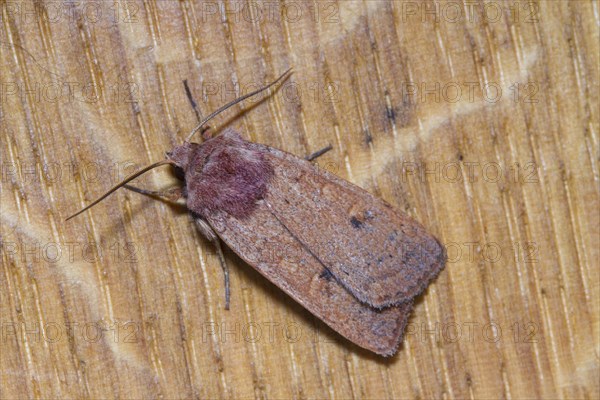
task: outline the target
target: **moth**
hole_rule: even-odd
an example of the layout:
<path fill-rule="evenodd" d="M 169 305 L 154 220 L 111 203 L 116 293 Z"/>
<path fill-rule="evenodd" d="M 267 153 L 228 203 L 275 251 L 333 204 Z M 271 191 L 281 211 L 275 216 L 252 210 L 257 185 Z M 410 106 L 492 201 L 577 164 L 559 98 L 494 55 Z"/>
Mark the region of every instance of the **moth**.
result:
<path fill-rule="evenodd" d="M 224 274 L 226 307 L 229 308 L 229 273 L 220 243 L 224 243 L 243 260 L 337 332 L 358 346 L 384 356 L 391 356 L 397 351 L 414 299 L 445 266 L 446 256 L 443 246 L 414 219 L 393 209 L 389 204 L 357 186 L 315 166 L 307 160 L 265 145 L 246 141 L 234 129 L 226 129 L 219 135 L 196 144 L 189 140 L 207 121 L 233 105 L 274 85 L 289 74 L 289 70 L 272 83 L 223 106 L 200 122 L 183 143 L 166 153 L 166 159 L 148 166 L 128 177 L 68 220 L 88 209 L 122 186 L 138 192 L 167 198 L 171 200 L 184 200 L 200 232 L 216 247 Z M 184 176 L 184 185 L 160 192 L 149 191 L 126 185 L 129 181 L 156 167 L 169 164 Z"/>

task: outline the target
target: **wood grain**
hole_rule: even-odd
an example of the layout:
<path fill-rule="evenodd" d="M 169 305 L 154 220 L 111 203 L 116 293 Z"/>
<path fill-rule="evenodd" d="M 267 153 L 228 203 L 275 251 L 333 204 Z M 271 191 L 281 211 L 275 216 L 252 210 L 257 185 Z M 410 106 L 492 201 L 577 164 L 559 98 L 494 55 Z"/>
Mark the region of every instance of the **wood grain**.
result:
<path fill-rule="evenodd" d="M 599 10 L 597 1 L 477 2 L 336 1 L 264 3 L 135 0 L 118 2 L 2 1 L 0 26 L 0 135 L 2 142 L 0 317 L 0 398 L 324 398 L 598 398 L 600 338 Z M 63 219 L 135 169 L 163 158 L 165 151 L 180 143 L 197 121 L 181 83 L 186 78 L 203 114 L 273 78 L 292 65 L 295 73 L 275 95 L 237 106 L 213 122 L 213 131 L 231 125 L 249 138 L 303 156 L 332 143 L 334 149 L 316 161 L 319 165 L 365 188 L 415 217 L 447 246 L 450 262 L 416 305 L 398 355 L 386 360 L 356 348 L 333 332 L 228 251 L 226 255 L 232 271 L 232 311 L 225 312 L 221 270 L 214 249 L 200 237 L 186 211 L 124 190 L 67 224 Z M 161 189 L 177 182 L 165 167 L 139 179 L 138 186 Z"/>

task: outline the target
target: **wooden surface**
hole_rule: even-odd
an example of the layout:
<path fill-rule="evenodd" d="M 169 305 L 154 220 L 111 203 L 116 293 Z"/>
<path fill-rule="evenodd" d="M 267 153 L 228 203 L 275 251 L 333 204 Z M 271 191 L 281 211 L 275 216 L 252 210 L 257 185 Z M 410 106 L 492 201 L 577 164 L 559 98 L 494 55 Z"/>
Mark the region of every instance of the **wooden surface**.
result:
<path fill-rule="evenodd" d="M 160 1 L 2 2 L 0 40 L 2 171 L 1 220 L 2 224 L 0 398 L 351 398 L 598 398 L 600 337 L 599 250 L 599 2 L 575 1 L 438 3 L 367 1 L 261 3 Z M 222 274 L 213 248 L 201 238 L 184 210 L 123 190 L 72 222 L 63 220 L 136 168 L 164 158 L 164 152 L 181 141 L 197 121 L 181 83 L 186 78 L 203 114 L 273 78 L 292 65 L 295 73 L 276 94 L 234 108 L 211 123 L 215 131 L 230 125 L 251 139 L 304 156 L 331 143 L 334 149 L 318 160 L 319 165 L 363 187 L 417 218 L 447 246 L 450 259 L 447 267 L 417 303 L 403 344 L 396 356 L 387 360 L 361 350 L 343 340 L 227 250 L 232 276 L 232 311 L 224 311 Z M 141 178 L 137 185 L 149 188 L 167 187 L 176 180 L 165 167 Z"/>

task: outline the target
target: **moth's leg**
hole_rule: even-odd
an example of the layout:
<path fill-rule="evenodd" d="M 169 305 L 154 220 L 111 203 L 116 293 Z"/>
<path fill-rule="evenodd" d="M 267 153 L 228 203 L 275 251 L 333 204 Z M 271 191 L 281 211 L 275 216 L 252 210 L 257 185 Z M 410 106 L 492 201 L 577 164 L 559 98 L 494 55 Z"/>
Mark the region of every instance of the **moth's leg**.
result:
<path fill-rule="evenodd" d="M 188 85 L 187 79 L 183 81 L 183 82 L 187 98 L 191 105 L 196 115 L 197 120 L 200 121 L 201 119 L 200 115 L 201 115 L 196 103 L 193 97 L 190 89 Z"/>
<path fill-rule="evenodd" d="M 143 189 L 130 185 L 124 185 L 126 189 L 142 194 L 162 198 L 169 201 L 176 202 L 184 197 L 183 187 L 177 186 L 172 187 L 161 191 L 155 191 Z"/>
<path fill-rule="evenodd" d="M 230 290 L 229 271 L 222 250 L 219 237 L 217 235 L 214 231 L 206 221 L 200 218 L 195 218 L 196 224 L 199 230 L 216 248 L 221 265 L 224 274 L 225 292 L 225 309 L 229 311 L 230 297 Z"/>
<path fill-rule="evenodd" d="M 317 158 L 324 154 L 332 149 L 332 146 L 330 145 L 327 146 L 305 157 L 306 160 L 308 161 L 312 161 Z"/>
<path fill-rule="evenodd" d="M 196 102 L 194 98 L 188 85 L 187 79 L 183 81 L 183 82 L 187 98 L 191 105 L 195 113 L 197 119 L 199 122 L 202 118 Z M 210 126 L 204 126 L 200 132 L 200 133 L 204 140 L 206 140 L 210 138 L 210 134 L 206 133 L 210 128 Z"/>

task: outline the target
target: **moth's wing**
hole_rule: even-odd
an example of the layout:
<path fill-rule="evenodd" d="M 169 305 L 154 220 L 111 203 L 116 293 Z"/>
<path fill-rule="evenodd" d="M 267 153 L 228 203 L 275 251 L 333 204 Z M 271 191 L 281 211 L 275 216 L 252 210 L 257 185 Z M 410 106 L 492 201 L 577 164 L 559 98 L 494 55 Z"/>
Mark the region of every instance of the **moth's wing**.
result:
<path fill-rule="evenodd" d="M 401 339 L 409 315 L 412 308 L 412 301 L 381 310 L 370 307 L 357 299 L 338 283 L 323 266 L 277 219 L 270 211 L 264 202 L 260 201 L 249 217 L 238 219 L 222 211 L 205 217 L 207 221 L 228 247 L 278 287 L 340 334 L 359 346 L 385 356 L 393 355 L 396 351 Z"/>
<path fill-rule="evenodd" d="M 288 153 L 259 144 L 251 144 L 262 151 L 274 168 L 275 174 L 270 183 L 265 201 L 280 222 L 314 254 L 348 290 L 360 300 L 378 308 L 405 302 L 419 294 L 444 266 L 446 258 L 443 246 L 416 221 L 407 215 L 393 210 L 390 205 L 357 186 Z"/>

